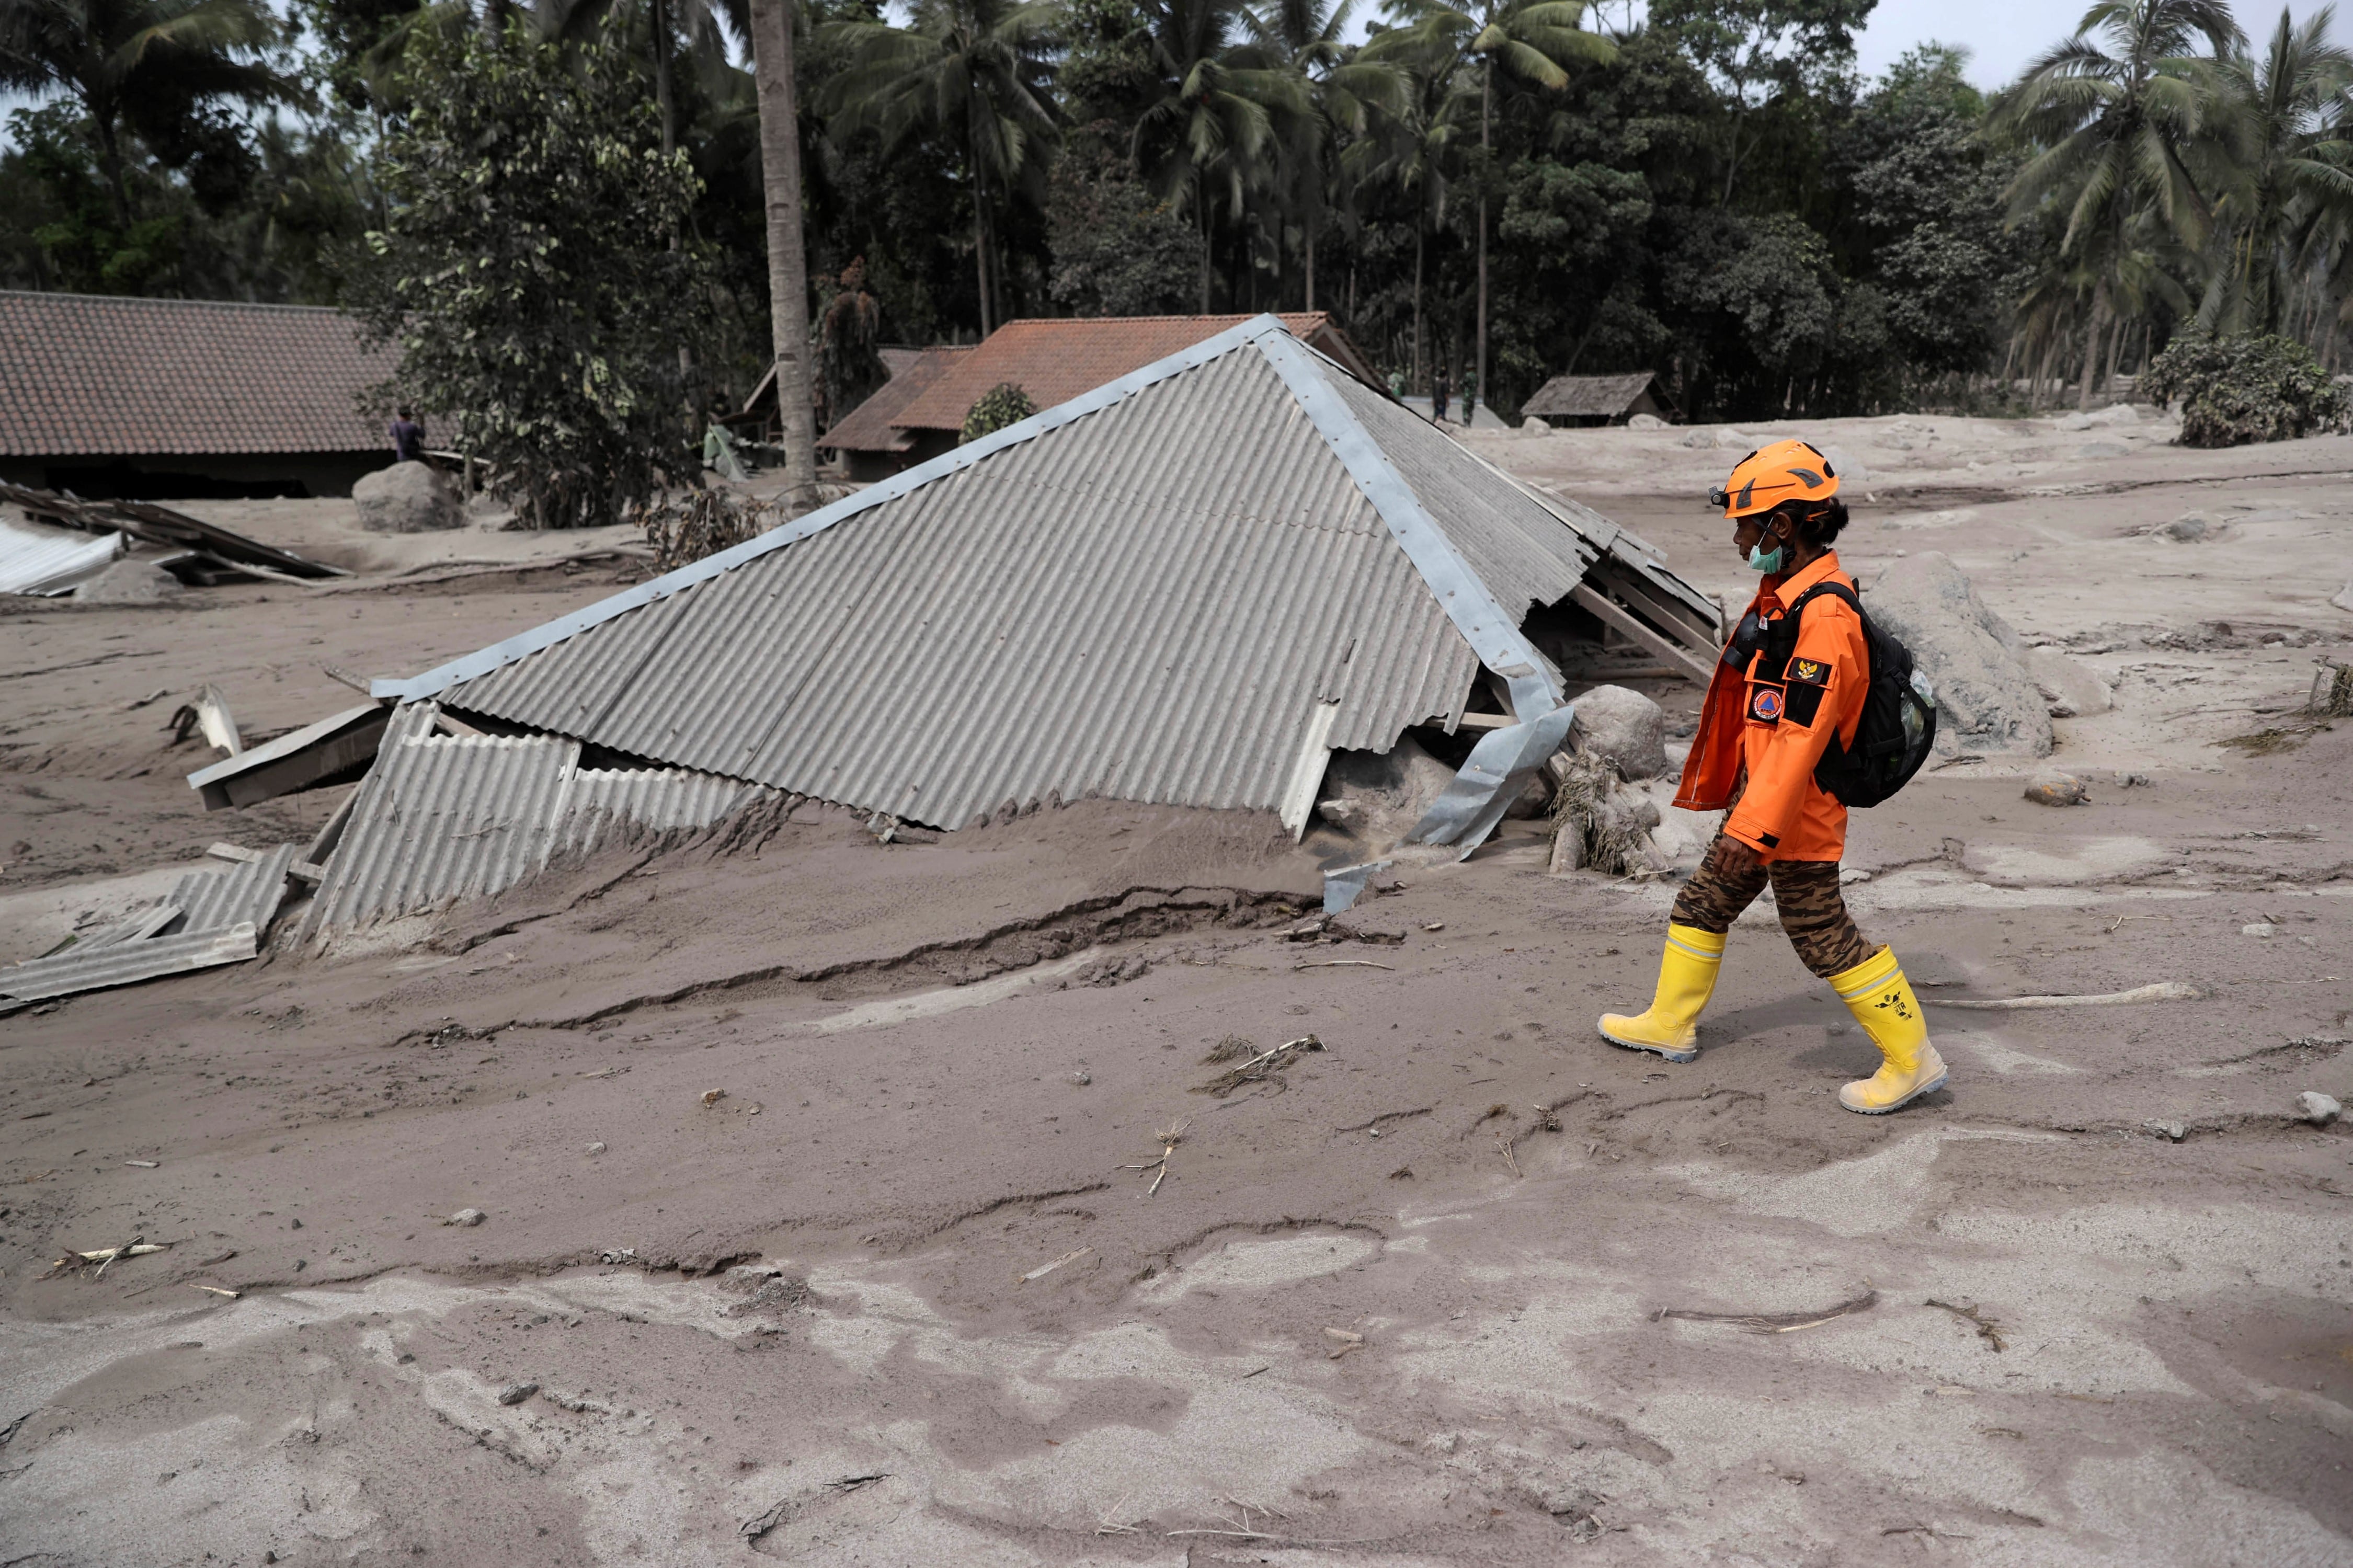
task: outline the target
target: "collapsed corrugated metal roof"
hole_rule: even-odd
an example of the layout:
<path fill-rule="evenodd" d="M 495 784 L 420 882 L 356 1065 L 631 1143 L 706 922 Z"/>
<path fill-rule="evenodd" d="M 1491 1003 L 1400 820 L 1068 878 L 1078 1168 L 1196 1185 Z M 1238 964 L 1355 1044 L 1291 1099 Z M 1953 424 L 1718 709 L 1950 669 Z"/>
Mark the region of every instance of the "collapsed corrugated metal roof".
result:
<path fill-rule="evenodd" d="M 125 536 L 115 531 L 97 536 L 0 520 L 0 595 L 59 595 L 99 573 L 125 551 Z"/>
<path fill-rule="evenodd" d="M 491 895 L 538 872 L 558 853 L 588 853 L 618 830 L 631 826 L 660 831 L 708 826 L 749 799 L 768 793 L 738 780 L 679 770 L 582 770 L 578 742 L 549 735 L 449 735 L 434 733 L 438 709 L 429 701 L 396 710 L 328 864 L 303 935 L 437 910 L 464 898 Z"/>
<path fill-rule="evenodd" d="M 1563 599 L 1609 546 L 1584 535 L 1563 507 L 1537 497 L 1291 337 L 1264 316 L 750 542 L 412 679 L 376 682 L 375 695 L 447 705 L 641 756 L 953 829 L 1039 801 L 1099 795 L 1169 804 L 1275 810 L 1300 828 L 1331 749 L 1388 750 L 1407 727 L 1454 719 L 1482 662 L 1508 682 L 1517 724 L 1483 741 L 1485 783 L 1434 840 L 1474 845 L 1493 825 L 1488 796 L 1558 744 L 1559 679 L 1517 630 L 1530 608 Z"/>
<path fill-rule="evenodd" d="M 283 898 L 297 847 L 287 843 L 217 871 L 192 872 L 179 879 L 167 899 L 47 956 L 0 971 L 0 997 L 20 1004 L 95 990 L 253 958 Z"/>

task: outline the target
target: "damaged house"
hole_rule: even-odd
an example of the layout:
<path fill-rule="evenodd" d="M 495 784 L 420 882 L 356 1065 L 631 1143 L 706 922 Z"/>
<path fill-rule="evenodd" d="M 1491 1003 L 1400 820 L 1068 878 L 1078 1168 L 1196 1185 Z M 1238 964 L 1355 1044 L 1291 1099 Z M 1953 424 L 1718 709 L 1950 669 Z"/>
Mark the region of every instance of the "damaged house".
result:
<path fill-rule="evenodd" d="M 1318 837 L 1329 907 L 1344 908 L 1399 845 L 1453 858 L 1474 850 L 1566 739 L 1572 715 L 1563 670 L 1589 668 L 1606 640 L 1704 682 L 1715 656 L 1718 611 L 1639 541 L 1587 509 L 1506 476 L 1267 317 L 1257 317 L 767 533 L 418 676 L 374 682 L 373 701 L 204 769 L 190 779 L 212 808 L 364 777 L 309 847 L 268 852 L 258 889 L 236 911 L 109 934 L 125 952 L 78 957 L 111 975 L 248 957 L 290 879 L 314 887 L 301 933 L 317 940 L 499 891 L 624 834 L 706 829 L 756 803 L 809 799 L 857 810 L 885 837 L 902 824 L 950 832 L 1087 797 L 1272 814 L 1299 838 L 1344 773 L 1360 777 L 1409 756 L 1432 782 L 1401 821 L 1363 830 L 1335 811 Z M 130 947 L 183 931 L 198 955 Z"/>
<path fill-rule="evenodd" d="M 1306 829 L 1335 752 L 1389 752 L 1409 731 L 1427 737 L 1455 777 L 1409 837 L 1467 855 L 1567 732 L 1561 658 L 1609 632 L 1704 678 L 1715 654 L 1716 608 L 1597 513 L 1513 480 L 1262 315 L 770 532 L 412 679 L 376 681 L 375 695 L 403 706 L 323 874 L 313 922 L 327 926 L 409 911 L 518 880 L 582 834 L 581 812 L 693 826 L 766 790 L 945 831 L 1088 796 L 1276 814 L 1295 837 Z"/>

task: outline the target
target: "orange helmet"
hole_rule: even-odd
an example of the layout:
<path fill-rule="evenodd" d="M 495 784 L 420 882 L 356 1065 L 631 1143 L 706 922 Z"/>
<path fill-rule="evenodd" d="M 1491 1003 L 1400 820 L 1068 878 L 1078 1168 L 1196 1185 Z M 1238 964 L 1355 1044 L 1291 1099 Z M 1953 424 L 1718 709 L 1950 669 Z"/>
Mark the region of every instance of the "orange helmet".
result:
<path fill-rule="evenodd" d="M 1837 494 L 1841 484 L 1831 463 L 1815 447 L 1797 439 L 1778 441 L 1747 455 L 1736 465 L 1724 486 L 1710 492 L 1710 504 L 1723 507 L 1727 519 L 1766 512 L 1788 500 L 1825 501 Z"/>

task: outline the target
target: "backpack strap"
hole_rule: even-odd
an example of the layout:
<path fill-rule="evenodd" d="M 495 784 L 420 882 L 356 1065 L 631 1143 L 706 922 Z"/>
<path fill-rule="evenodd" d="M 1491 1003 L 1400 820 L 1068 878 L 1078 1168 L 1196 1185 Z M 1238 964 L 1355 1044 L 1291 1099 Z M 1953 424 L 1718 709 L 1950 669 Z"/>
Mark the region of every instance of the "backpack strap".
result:
<path fill-rule="evenodd" d="M 1762 679 L 1778 679 L 1794 653 L 1802 611 L 1810 601 L 1826 595 L 1840 599 L 1861 615 L 1861 606 L 1854 591 L 1842 584 L 1827 580 L 1810 586 L 1788 605 L 1779 620 L 1772 623 L 1772 629 L 1762 647 L 1767 657 Z"/>

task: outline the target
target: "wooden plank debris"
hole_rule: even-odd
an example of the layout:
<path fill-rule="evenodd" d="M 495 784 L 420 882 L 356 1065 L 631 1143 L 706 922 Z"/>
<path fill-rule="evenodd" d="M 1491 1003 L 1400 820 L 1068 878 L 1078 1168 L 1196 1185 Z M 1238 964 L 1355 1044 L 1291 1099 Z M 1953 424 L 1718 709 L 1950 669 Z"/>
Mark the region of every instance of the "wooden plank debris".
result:
<path fill-rule="evenodd" d="M 1667 664 L 1704 688 L 1712 680 L 1713 663 L 1701 659 L 1588 584 L 1581 584 L 1570 591 L 1572 600 L 1663 659 Z"/>
<path fill-rule="evenodd" d="M 343 711 L 187 775 L 189 785 L 200 794 L 207 811 L 240 807 L 331 783 L 367 764 L 377 753 L 391 711 L 389 706 L 373 701 Z"/>

